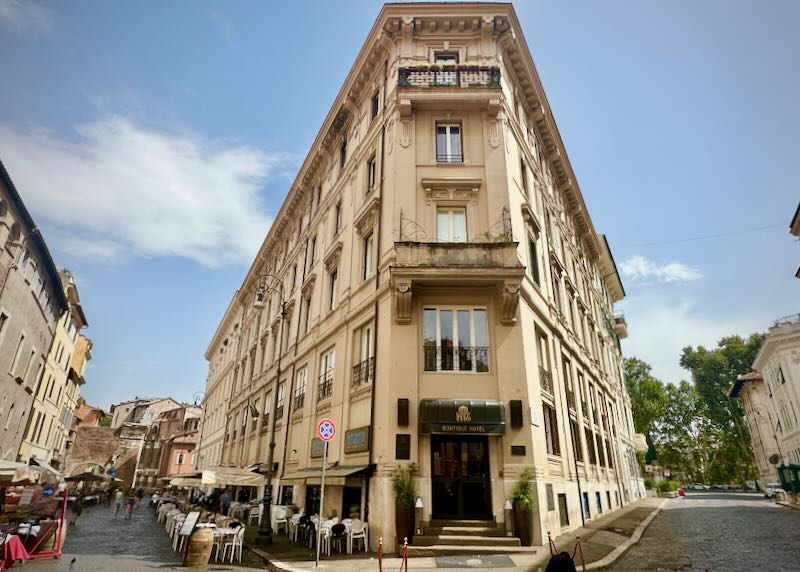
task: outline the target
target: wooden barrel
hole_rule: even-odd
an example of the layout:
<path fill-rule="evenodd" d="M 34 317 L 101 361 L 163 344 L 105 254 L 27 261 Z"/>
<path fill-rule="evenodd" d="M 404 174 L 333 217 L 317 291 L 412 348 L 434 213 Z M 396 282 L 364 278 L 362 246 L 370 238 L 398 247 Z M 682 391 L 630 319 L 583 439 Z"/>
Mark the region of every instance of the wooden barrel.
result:
<path fill-rule="evenodd" d="M 197 528 L 190 536 L 188 541 L 183 563 L 183 567 L 199 568 L 203 568 L 207 566 L 211 555 L 214 541 L 214 536 L 212 528 Z"/>

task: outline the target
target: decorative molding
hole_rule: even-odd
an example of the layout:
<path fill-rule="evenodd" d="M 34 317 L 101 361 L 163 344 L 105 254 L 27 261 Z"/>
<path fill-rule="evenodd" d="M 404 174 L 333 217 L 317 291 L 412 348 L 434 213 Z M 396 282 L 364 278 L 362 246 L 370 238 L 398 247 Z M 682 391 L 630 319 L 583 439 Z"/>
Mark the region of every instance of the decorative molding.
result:
<path fill-rule="evenodd" d="M 501 292 L 502 302 L 502 309 L 501 322 L 505 325 L 513 325 L 516 321 L 516 316 L 520 298 L 520 290 L 521 286 L 519 281 L 510 281 L 503 283 Z"/>
<path fill-rule="evenodd" d="M 541 226 L 533 210 L 530 205 L 526 202 L 521 205 L 522 214 L 524 222 L 532 226 L 537 239 L 541 233 Z"/>
<path fill-rule="evenodd" d="M 409 115 L 402 118 L 401 121 L 401 129 L 399 142 L 402 147 L 406 148 L 410 145 L 411 139 L 411 135 L 412 123 L 410 119 L 410 110 Z M 402 115 L 402 105 L 401 107 L 401 117 Z"/>
<path fill-rule="evenodd" d="M 311 298 L 313 291 L 316 279 L 316 274 L 314 273 L 307 277 L 301 288 L 301 294 L 303 298 L 307 300 Z"/>
<path fill-rule="evenodd" d="M 399 324 L 409 324 L 411 321 L 411 310 L 412 286 L 410 281 L 403 281 L 395 284 L 395 321 Z"/>
<path fill-rule="evenodd" d="M 354 227 L 359 235 L 364 235 L 375 226 L 377 219 L 380 202 L 380 198 L 374 190 L 371 194 L 372 195 L 362 207 L 356 216 L 353 222 Z"/>
<path fill-rule="evenodd" d="M 478 178 L 423 178 L 421 182 L 425 195 L 426 205 L 430 206 L 432 200 L 461 200 L 470 201 L 473 205 L 477 205 L 479 191 L 482 184 L 482 179 Z"/>
<path fill-rule="evenodd" d="M 324 258 L 324 265 L 327 272 L 331 272 L 338 266 L 343 246 L 343 244 L 341 240 L 334 242 L 328 250 Z"/>

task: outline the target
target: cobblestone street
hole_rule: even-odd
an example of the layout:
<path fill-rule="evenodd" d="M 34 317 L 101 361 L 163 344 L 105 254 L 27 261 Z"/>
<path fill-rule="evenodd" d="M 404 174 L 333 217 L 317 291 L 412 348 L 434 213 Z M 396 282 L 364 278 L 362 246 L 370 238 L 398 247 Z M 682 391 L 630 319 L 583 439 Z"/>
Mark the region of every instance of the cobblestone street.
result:
<path fill-rule="evenodd" d="M 659 515 L 655 518 L 639 542 L 609 569 L 616 572 L 651 571 L 781 571 L 797 570 L 800 551 L 800 512 L 766 501 L 761 494 L 728 493 L 688 493 L 684 499 L 670 500 Z"/>
<path fill-rule="evenodd" d="M 161 524 L 157 523 L 151 509 L 145 505 L 136 509 L 130 521 L 120 517 L 112 521 L 111 509 L 100 505 L 85 510 L 75 526 L 70 526 L 63 556 L 59 560 L 47 559 L 31 561 L 23 568 L 28 572 L 54 572 L 58 571 L 81 572 L 98 571 L 130 572 L 181 569 L 181 555 L 173 550 L 169 538 Z M 212 564 L 206 569 L 211 571 L 234 570 L 243 572 L 265 568 L 261 560 L 245 550 L 241 566 L 228 564 Z"/>

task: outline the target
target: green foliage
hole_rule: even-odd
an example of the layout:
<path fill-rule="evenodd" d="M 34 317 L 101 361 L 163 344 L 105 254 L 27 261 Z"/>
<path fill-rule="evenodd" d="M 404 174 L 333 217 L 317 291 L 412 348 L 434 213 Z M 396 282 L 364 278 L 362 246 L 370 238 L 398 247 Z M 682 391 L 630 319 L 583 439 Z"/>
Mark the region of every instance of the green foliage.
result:
<path fill-rule="evenodd" d="M 396 470 L 392 477 L 393 486 L 396 502 L 399 504 L 413 507 L 416 501 L 417 495 L 415 484 L 415 478 L 418 473 L 417 465 L 413 463 L 405 467 L 401 467 Z"/>
<path fill-rule="evenodd" d="M 631 401 L 635 431 L 644 434 L 648 445 L 648 450 L 643 460 L 639 458 L 640 464 L 651 463 L 656 460 L 657 455 L 651 435 L 655 421 L 660 418 L 667 403 L 668 397 L 661 381 L 652 376 L 650 366 L 641 360 L 634 358 L 627 358 L 625 362 L 625 381 Z"/>
<path fill-rule="evenodd" d="M 98 422 L 98 426 L 103 427 L 111 427 L 112 421 L 113 420 L 112 416 L 103 416 Z"/>
<path fill-rule="evenodd" d="M 644 480 L 644 484 L 645 488 L 649 490 L 654 488 L 655 486 L 655 482 L 650 478 L 645 478 Z"/>
<path fill-rule="evenodd" d="M 533 476 L 533 471 L 530 469 L 525 469 L 520 475 L 514 486 L 512 493 L 512 500 L 514 503 L 529 506 L 533 506 L 535 502 L 535 497 L 531 483 Z"/>
<path fill-rule="evenodd" d="M 679 488 L 677 482 L 672 480 L 666 480 L 658 482 L 657 488 L 658 492 L 668 492 L 675 491 Z"/>

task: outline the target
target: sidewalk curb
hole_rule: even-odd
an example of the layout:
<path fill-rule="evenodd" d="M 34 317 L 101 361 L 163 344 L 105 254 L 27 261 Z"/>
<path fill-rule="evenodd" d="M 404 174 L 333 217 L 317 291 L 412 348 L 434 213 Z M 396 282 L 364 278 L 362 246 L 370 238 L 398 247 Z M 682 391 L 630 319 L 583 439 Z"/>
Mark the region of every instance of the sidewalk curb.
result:
<path fill-rule="evenodd" d="M 287 563 L 280 561 L 270 559 L 269 554 L 258 548 L 250 546 L 246 546 L 247 549 L 253 552 L 263 560 L 268 570 L 275 572 L 307 572 L 306 569 L 294 567 Z"/>
<path fill-rule="evenodd" d="M 622 544 L 617 547 L 610 553 L 601 559 L 590 563 L 586 564 L 586 569 L 600 569 L 609 566 L 622 556 L 630 547 L 638 543 L 643 533 L 653 520 L 661 511 L 669 499 L 664 497 L 660 504 L 643 522 L 639 524 L 630 538 Z"/>
<path fill-rule="evenodd" d="M 784 501 L 776 501 L 776 504 L 781 505 L 781 506 L 795 510 L 800 510 L 800 505 L 794 504 Z"/>

